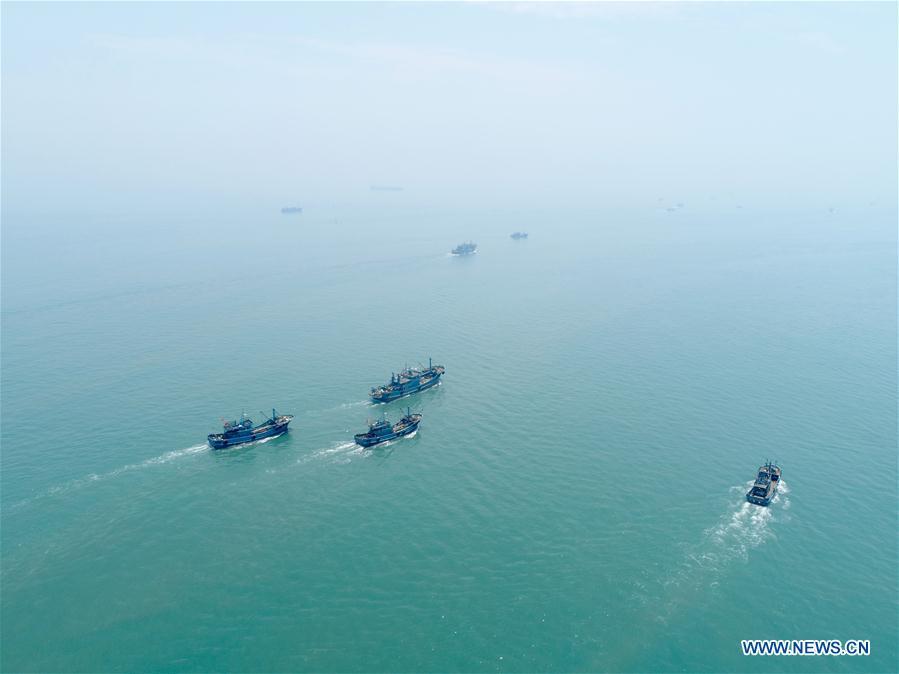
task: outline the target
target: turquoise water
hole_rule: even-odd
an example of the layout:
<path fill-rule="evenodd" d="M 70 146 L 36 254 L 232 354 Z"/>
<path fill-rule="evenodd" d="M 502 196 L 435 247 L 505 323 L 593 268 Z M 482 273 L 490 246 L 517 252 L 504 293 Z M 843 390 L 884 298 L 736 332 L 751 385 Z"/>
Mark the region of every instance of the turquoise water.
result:
<path fill-rule="evenodd" d="M 3 250 L 2 435 L 2 667 L 3 671 L 797 671 L 895 671 L 897 659 L 896 280 L 895 213 L 866 208 L 782 213 L 690 205 L 674 214 L 651 207 L 591 212 L 447 212 L 402 206 L 402 195 L 390 195 L 394 205 L 354 209 L 312 208 L 296 219 L 250 211 L 224 215 L 96 217 L 77 222 L 5 214 Z M 442 387 L 385 407 L 394 418 L 407 403 L 425 414 L 419 434 L 370 452 L 352 446 L 352 436 L 380 411 L 366 404 L 367 388 L 429 355 L 448 369 Z M 288 436 L 240 449 L 213 453 L 202 444 L 223 417 L 272 408 L 297 415 Z M 869 658 L 743 658 L 738 643 L 745 638 L 859 638 L 873 641 Z M 744 504 L 746 484 L 767 457 L 784 468 L 785 487 L 769 510 Z M 478 256 L 447 257 L 448 248 L 469 237 L 481 244 Z M 517 228 L 531 231 L 527 242 L 507 238 Z"/>

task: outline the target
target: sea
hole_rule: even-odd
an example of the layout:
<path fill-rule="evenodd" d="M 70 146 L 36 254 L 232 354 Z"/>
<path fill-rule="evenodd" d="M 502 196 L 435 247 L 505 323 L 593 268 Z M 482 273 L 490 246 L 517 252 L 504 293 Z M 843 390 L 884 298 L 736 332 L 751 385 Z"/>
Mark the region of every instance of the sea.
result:
<path fill-rule="evenodd" d="M 0 438 L 0 670 L 7 672 L 891 672 L 897 671 L 897 285 L 895 205 L 738 205 L 724 198 L 551 208 L 441 207 L 408 203 L 408 193 L 374 193 L 364 202 L 308 204 L 300 215 L 281 215 L 281 202 L 179 212 L 4 213 L 2 248 L 2 434 Z M 869 639 L 868 657 L 746 657 L 741 639 Z M 273 409 L 295 415 L 287 435 L 226 451 L 210 451 L 205 437 L 244 412 L 260 421 Z M 430 358 L 447 369 L 440 387 L 385 405 L 369 404 L 369 389 Z M 364 451 L 352 439 L 383 414 L 395 421 L 407 407 L 424 415 L 416 436 Z M 783 467 L 783 485 L 769 508 L 747 504 L 744 493 L 766 459 Z M 478 254 L 454 258 L 448 251 L 470 238 Z"/>

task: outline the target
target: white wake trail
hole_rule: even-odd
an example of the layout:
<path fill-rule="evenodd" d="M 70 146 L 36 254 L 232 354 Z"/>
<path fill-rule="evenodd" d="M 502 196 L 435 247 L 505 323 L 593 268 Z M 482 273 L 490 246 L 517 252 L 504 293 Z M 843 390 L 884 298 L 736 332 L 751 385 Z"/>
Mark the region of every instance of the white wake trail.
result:
<path fill-rule="evenodd" d="M 701 541 L 687 548 L 679 564 L 662 583 L 667 600 L 656 603 L 656 619 L 667 624 L 682 603 L 688 603 L 695 600 L 695 595 L 704 588 L 717 588 L 733 563 L 749 563 L 752 551 L 776 538 L 776 525 L 790 518 L 785 512 L 790 506 L 789 487 L 782 481 L 776 496 L 768 507 L 751 504 L 745 501 L 745 494 L 752 485 L 752 481 L 742 485 L 734 485 L 730 490 L 734 499 L 715 524 L 704 531 Z"/>
<path fill-rule="evenodd" d="M 204 443 L 184 448 L 167 452 L 158 456 L 147 459 L 141 462 L 125 465 L 103 473 L 93 473 L 81 478 L 74 479 L 64 483 L 52 486 L 34 496 L 22 500 L 10 506 L 11 510 L 17 509 L 26 505 L 49 497 L 56 496 L 79 490 L 89 485 L 108 480 L 127 473 L 166 464 L 208 450 L 208 445 Z"/>

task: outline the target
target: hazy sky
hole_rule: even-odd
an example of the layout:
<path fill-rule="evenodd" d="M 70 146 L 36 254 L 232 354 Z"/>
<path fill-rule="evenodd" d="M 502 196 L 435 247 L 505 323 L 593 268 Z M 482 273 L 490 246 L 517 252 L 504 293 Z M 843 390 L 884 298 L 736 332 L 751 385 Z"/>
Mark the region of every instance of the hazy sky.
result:
<path fill-rule="evenodd" d="M 403 185 L 407 198 L 434 203 L 542 205 L 617 202 L 663 196 L 687 199 L 713 194 L 772 203 L 865 201 L 896 198 L 897 8 L 895 3 L 616 4 L 222 3 L 19 4 L 2 3 L 2 83 L 3 203 L 8 212 L 60 205 L 76 210 L 119 205 L 281 202 L 351 199 L 374 184 Z"/>

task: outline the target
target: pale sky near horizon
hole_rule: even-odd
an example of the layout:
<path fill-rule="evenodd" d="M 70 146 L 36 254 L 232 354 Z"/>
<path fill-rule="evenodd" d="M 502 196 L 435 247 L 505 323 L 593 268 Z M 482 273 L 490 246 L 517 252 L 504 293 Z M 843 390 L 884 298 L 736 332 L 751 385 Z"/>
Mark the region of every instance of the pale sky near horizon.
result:
<path fill-rule="evenodd" d="M 895 201 L 897 174 L 897 7 L 895 3 L 577 3 L 573 4 L 479 3 L 174 3 L 2 3 L 2 171 L 4 211 L 26 211 L 50 200 L 76 210 L 128 204 L 341 200 L 379 184 L 401 185 L 412 201 L 480 205 L 622 202 L 675 194 L 684 200 L 712 193 L 773 204 Z"/>

